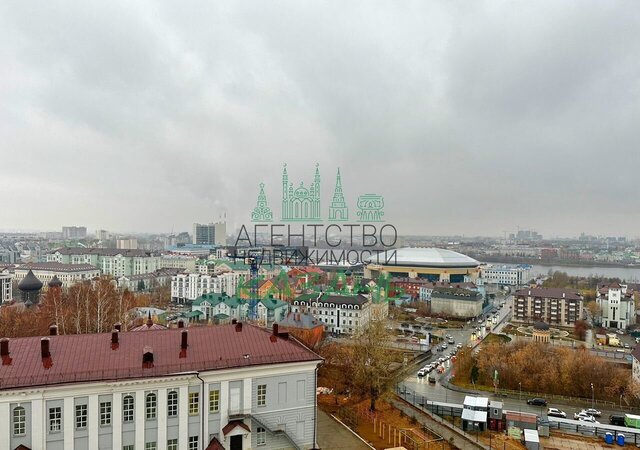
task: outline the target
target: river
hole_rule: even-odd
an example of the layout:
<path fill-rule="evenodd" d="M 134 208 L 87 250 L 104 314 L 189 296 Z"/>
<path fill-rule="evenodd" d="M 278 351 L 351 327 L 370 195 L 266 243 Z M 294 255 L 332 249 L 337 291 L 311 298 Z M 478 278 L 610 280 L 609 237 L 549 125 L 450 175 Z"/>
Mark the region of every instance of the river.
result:
<path fill-rule="evenodd" d="M 612 278 L 616 277 L 629 282 L 640 282 L 640 267 L 604 267 L 600 266 L 588 267 L 553 265 L 532 265 L 531 276 L 543 275 L 547 275 L 549 270 L 566 272 L 569 276 L 577 276 L 584 277 L 595 276 Z"/>

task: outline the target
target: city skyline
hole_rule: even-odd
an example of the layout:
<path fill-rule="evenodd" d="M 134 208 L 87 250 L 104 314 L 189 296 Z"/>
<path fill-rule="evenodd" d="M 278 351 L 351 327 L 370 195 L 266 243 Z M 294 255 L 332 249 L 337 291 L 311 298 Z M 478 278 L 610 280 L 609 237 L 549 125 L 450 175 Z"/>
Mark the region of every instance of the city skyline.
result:
<path fill-rule="evenodd" d="M 150 7 L 78 4 L 69 9 L 53 5 L 0 5 L 0 49 L 6 69 L 0 77 L 0 144 L 3 149 L 0 180 L 4 201 L 0 230 L 57 230 L 64 225 L 81 224 L 90 229 L 157 233 L 191 229 L 193 222 L 215 220 L 226 212 L 230 229 L 249 222 L 260 182 L 272 206 L 278 205 L 281 164 L 287 163 L 293 178 L 308 181 L 309 168 L 317 162 L 329 180 L 340 166 L 345 197 L 352 209 L 358 196 L 374 190 L 385 198 L 385 213 L 401 234 L 499 236 L 519 225 L 552 237 L 588 234 L 637 237 L 634 225 L 640 218 L 633 196 L 638 143 L 634 118 L 640 117 L 640 61 L 628 57 L 640 50 L 634 31 L 640 26 L 640 12 L 619 4 L 593 2 L 544 2 L 511 8 L 509 2 L 393 5 L 376 8 L 353 4 L 275 5 L 201 2 L 187 10 L 161 1 Z M 322 185 L 323 209 L 333 195 L 333 182 Z"/>

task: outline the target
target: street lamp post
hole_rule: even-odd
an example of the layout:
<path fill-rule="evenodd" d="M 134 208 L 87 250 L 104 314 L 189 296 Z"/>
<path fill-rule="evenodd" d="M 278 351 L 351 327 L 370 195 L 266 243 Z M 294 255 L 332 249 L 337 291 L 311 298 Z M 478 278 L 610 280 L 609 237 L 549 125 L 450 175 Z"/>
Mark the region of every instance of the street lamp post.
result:
<path fill-rule="evenodd" d="M 592 397 L 592 410 L 594 407 L 594 387 L 593 383 L 591 383 Z"/>
<path fill-rule="evenodd" d="M 522 388 L 521 387 L 521 382 L 517 383 L 519 384 L 519 400 L 521 401 Z"/>

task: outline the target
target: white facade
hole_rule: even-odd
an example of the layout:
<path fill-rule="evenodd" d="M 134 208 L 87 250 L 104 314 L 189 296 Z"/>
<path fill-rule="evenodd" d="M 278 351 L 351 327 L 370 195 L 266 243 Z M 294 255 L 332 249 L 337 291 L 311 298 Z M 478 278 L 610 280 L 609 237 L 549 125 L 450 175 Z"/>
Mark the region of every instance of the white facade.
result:
<path fill-rule="evenodd" d="M 0 303 L 9 302 L 12 298 L 12 275 L 9 271 L 5 269 L 6 270 L 0 270 Z"/>
<path fill-rule="evenodd" d="M 516 286 L 524 285 L 531 279 L 530 272 L 530 266 L 526 265 L 508 266 L 510 265 L 490 265 L 482 270 L 482 278 L 485 283 L 492 283 L 501 285 Z"/>
<path fill-rule="evenodd" d="M 242 274 L 235 272 L 226 272 L 215 275 L 205 275 L 198 273 L 184 273 L 173 276 L 171 284 L 172 300 L 182 303 L 188 301 L 192 301 L 207 293 L 225 293 L 230 296 L 235 296 L 242 276 Z"/>
<path fill-rule="evenodd" d="M 325 325 L 326 331 L 339 334 L 352 334 L 358 331 L 361 327 L 365 327 L 372 318 L 372 302 L 366 297 L 359 295 L 354 302 L 353 297 L 334 296 L 327 294 L 322 294 L 316 298 L 306 298 L 306 296 L 302 296 L 294 300 L 291 306 L 291 312 L 295 313 L 302 312 L 311 314 Z M 383 311 L 381 315 L 385 315 Z"/>
<path fill-rule="evenodd" d="M 261 448 L 270 449 L 291 447 L 290 438 L 302 449 L 312 448 L 315 431 L 314 415 L 315 403 L 315 362 L 307 362 L 247 367 L 122 381 L 42 386 L 0 392 L 0 449 L 12 449 L 22 444 L 34 450 L 106 450 L 143 449 L 170 450 L 174 449 L 197 450 L 204 449 L 214 437 L 227 449 L 231 448 L 232 436 L 242 435 L 241 449 Z M 224 434 L 223 427 L 234 420 L 242 422 L 250 431 L 238 427 Z M 280 425 L 289 437 L 277 433 Z M 15 426 L 19 419 L 24 425 Z M 172 405 L 177 396 L 177 407 Z"/>
<path fill-rule="evenodd" d="M 602 286 L 598 288 L 596 299 L 597 303 L 600 308 L 600 320 L 603 327 L 608 328 L 624 329 L 636 323 L 635 304 L 632 291 L 627 289 L 627 285 L 620 285 L 616 283 L 615 284 Z"/>

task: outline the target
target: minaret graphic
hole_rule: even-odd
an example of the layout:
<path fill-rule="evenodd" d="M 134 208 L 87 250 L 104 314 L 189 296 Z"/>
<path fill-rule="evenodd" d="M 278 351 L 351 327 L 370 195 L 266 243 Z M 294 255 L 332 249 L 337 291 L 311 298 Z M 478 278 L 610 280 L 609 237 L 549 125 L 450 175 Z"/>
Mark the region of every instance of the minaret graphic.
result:
<path fill-rule="evenodd" d="M 348 221 L 348 209 L 344 197 L 342 189 L 340 169 L 338 168 L 337 172 L 335 188 L 333 198 L 331 204 L 329 208 L 329 221 Z"/>
<path fill-rule="evenodd" d="M 289 182 L 287 168 L 285 163 L 283 170 L 282 181 L 283 188 L 282 205 L 282 221 L 320 221 L 320 181 L 319 166 L 317 163 L 314 179 L 309 188 L 305 187 L 302 181 L 295 190 L 293 184 Z"/>
<path fill-rule="evenodd" d="M 267 203 L 266 196 L 264 190 L 264 183 L 260 183 L 259 187 L 260 187 L 259 195 L 258 195 L 256 207 L 252 210 L 251 218 L 252 222 L 271 222 L 273 219 L 273 215 L 271 210 Z"/>

